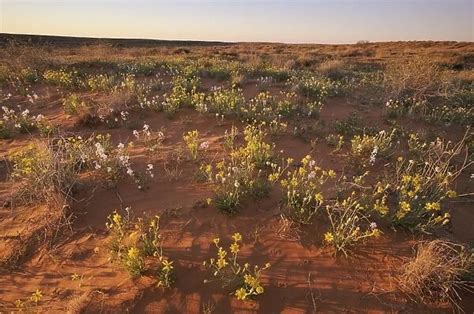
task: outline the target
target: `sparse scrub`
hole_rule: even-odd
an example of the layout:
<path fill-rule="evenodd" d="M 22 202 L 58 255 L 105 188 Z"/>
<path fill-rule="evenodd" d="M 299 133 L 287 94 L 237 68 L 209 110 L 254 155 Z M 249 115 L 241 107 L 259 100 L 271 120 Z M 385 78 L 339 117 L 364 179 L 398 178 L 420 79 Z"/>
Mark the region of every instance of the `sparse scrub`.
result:
<path fill-rule="evenodd" d="M 216 113 L 222 115 L 229 115 L 234 114 L 240 112 L 241 108 L 245 101 L 241 90 L 234 85 L 230 89 L 226 89 L 218 88 L 212 91 L 208 96 L 206 100 L 206 105 L 203 107 L 197 108 L 199 112 L 207 112 Z"/>
<path fill-rule="evenodd" d="M 340 151 L 342 147 L 344 144 L 344 136 L 340 135 L 330 134 L 325 138 L 328 145 L 329 145 L 334 148 L 333 151 L 334 153 Z"/>
<path fill-rule="evenodd" d="M 196 130 L 192 131 L 189 131 L 183 135 L 183 139 L 193 160 L 195 160 L 199 159 L 204 151 L 208 149 L 210 143 L 206 141 L 200 142 L 199 137 L 199 132 Z"/>
<path fill-rule="evenodd" d="M 386 157 L 393 145 L 393 140 L 395 136 L 395 129 L 389 132 L 383 130 L 373 136 L 364 134 L 363 136 L 358 135 L 354 136 L 351 141 L 352 149 L 352 153 L 356 158 L 360 158 L 361 162 L 365 165 L 370 164 L 375 164 L 377 157 Z"/>
<path fill-rule="evenodd" d="M 414 97 L 418 99 L 425 99 L 431 96 L 435 96 L 439 94 L 442 87 L 442 79 L 441 70 L 437 63 L 426 56 L 421 56 L 404 60 L 394 60 L 388 63 L 384 72 L 384 79 L 387 92 L 390 97 L 395 98 Z"/>
<path fill-rule="evenodd" d="M 132 219 L 130 208 L 126 208 L 125 213 L 121 214 L 116 211 L 108 217 L 106 224 L 107 229 L 110 235 L 110 239 L 108 245 L 111 256 L 111 260 L 121 263 L 128 272 L 131 277 L 137 277 L 147 270 L 146 262 L 146 258 L 157 257 L 157 263 L 158 271 L 157 276 L 158 280 L 157 285 L 168 288 L 173 284 L 173 272 L 172 261 L 163 255 L 161 246 L 162 238 L 159 225 L 160 217 L 156 216 L 146 220 L 140 218 Z"/>
<path fill-rule="evenodd" d="M 253 126 L 249 126 L 244 130 L 245 138 L 245 145 L 235 148 L 233 142 L 227 146 L 232 150 L 229 153 L 229 158 L 217 163 L 216 168 L 216 174 L 214 175 L 211 167 L 205 165 L 201 167 L 201 176 L 207 178 L 216 185 L 214 201 L 213 202 L 218 208 L 226 212 L 235 212 L 241 204 L 241 201 L 247 196 L 251 196 L 258 198 L 265 196 L 268 192 L 269 188 L 269 184 L 261 168 L 268 166 L 273 156 L 273 146 L 264 142 L 265 134 L 263 130 Z"/>
<path fill-rule="evenodd" d="M 361 118 L 358 114 L 352 114 L 344 120 L 337 120 L 334 125 L 335 130 L 340 134 L 343 135 L 368 134 L 372 134 L 376 133 L 374 127 L 366 127 L 363 122 Z"/>
<path fill-rule="evenodd" d="M 21 184 L 16 197 L 27 203 L 31 203 L 37 201 L 48 201 L 56 198 L 57 195 L 61 195 L 67 198 L 71 196 L 73 187 L 77 181 L 80 167 L 77 160 L 78 156 L 71 156 L 66 144 L 62 139 L 58 141 L 40 142 L 36 142 L 32 144 L 27 148 L 12 155 L 13 169 L 10 177 Z"/>
<path fill-rule="evenodd" d="M 335 177 L 336 173 L 332 170 L 327 171 L 320 168 L 310 156 L 307 156 L 302 159 L 299 167 L 292 171 L 288 172 L 287 176 L 280 181 L 282 188 L 286 191 L 285 196 L 286 208 L 288 216 L 299 223 L 307 224 L 320 208 L 325 200 L 321 189 L 323 184 L 329 179 Z M 291 160 L 287 163 L 292 164 Z"/>
<path fill-rule="evenodd" d="M 422 155 L 422 160 L 406 160 L 402 157 L 399 157 L 396 164 L 393 179 L 389 180 L 390 184 L 389 190 L 396 194 L 397 205 L 393 213 L 392 220 L 394 224 L 400 226 L 413 230 L 428 232 L 433 228 L 442 225 L 446 225 L 450 220 L 450 215 L 449 211 L 444 211 L 442 207 L 442 202 L 446 199 L 456 197 L 457 193 L 453 190 L 451 186 L 454 181 L 459 175 L 463 169 L 471 164 L 465 161 L 459 167 L 455 168 L 453 164 L 453 159 L 462 153 L 464 146 L 465 140 L 455 144 L 443 142 L 439 139 L 430 143 Z"/>
<path fill-rule="evenodd" d="M 324 243 L 334 247 L 337 252 L 342 252 L 346 257 L 351 249 L 355 246 L 369 238 L 379 236 L 380 232 L 375 222 L 370 222 L 369 217 L 369 210 L 362 204 L 361 197 L 357 192 L 353 191 L 350 195 L 340 200 L 337 200 L 332 204 L 326 206 L 326 210 L 330 221 L 330 229 L 324 234 Z"/>
<path fill-rule="evenodd" d="M 80 79 L 78 71 L 76 70 L 69 71 L 65 69 L 60 69 L 58 70 L 46 70 L 43 74 L 43 78 L 45 82 L 65 88 L 70 89 L 79 88 L 83 86 L 83 81 Z"/>
<path fill-rule="evenodd" d="M 346 66 L 344 61 L 336 59 L 332 60 L 327 60 L 323 62 L 319 65 L 318 70 L 320 73 L 333 80 L 338 80 L 342 79 L 345 75 L 346 70 Z"/>

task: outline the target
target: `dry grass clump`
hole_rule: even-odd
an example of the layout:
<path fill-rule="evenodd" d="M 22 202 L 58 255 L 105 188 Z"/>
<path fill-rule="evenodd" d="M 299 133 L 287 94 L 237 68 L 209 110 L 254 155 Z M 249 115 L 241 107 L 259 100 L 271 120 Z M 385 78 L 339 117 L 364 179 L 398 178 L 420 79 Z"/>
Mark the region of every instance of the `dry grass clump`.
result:
<path fill-rule="evenodd" d="M 318 71 L 322 74 L 332 79 L 339 79 L 343 78 L 346 72 L 346 63 L 342 60 L 338 59 L 334 59 L 332 60 L 327 60 L 321 63 L 318 68 Z"/>
<path fill-rule="evenodd" d="M 460 309 L 458 302 L 462 299 L 459 294 L 461 290 L 474 291 L 474 282 L 468 277 L 473 275 L 474 259 L 474 255 L 471 250 L 465 248 L 464 246 L 443 240 L 434 240 L 420 243 L 415 257 L 403 266 L 399 282 L 401 289 L 410 296 L 413 300 L 425 303 L 433 303 L 449 301 L 452 305 Z"/>
<path fill-rule="evenodd" d="M 384 72 L 384 80 L 387 91 L 390 97 L 398 98 L 401 97 L 409 97 L 424 98 L 438 95 L 440 89 L 442 85 L 442 71 L 435 61 L 428 57 L 418 56 L 417 57 L 404 60 L 395 59 L 388 63 Z"/>
<path fill-rule="evenodd" d="M 64 140 L 50 140 L 47 142 L 38 141 L 33 143 L 26 148 L 12 155 L 13 168 L 11 174 L 11 179 L 19 182 L 18 192 L 15 198 L 19 200 L 23 203 L 30 204 L 36 202 L 55 202 L 60 194 L 66 198 L 71 195 L 71 191 L 77 180 L 80 169 L 76 160 L 71 156 L 71 152 L 66 149 Z"/>

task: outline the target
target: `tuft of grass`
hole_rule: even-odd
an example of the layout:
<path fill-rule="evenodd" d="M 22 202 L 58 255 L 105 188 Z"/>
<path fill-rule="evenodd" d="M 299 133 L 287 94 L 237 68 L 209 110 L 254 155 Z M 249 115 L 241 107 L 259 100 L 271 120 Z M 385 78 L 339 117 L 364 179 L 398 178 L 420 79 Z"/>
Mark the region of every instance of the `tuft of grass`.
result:
<path fill-rule="evenodd" d="M 459 303 L 461 298 L 459 293 L 464 290 L 474 292 L 474 283 L 472 279 L 474 263 L 474 255 L 472 251 L 461 245 L 444 240 L 435 240 L 431 241 L 421 242 L 418 246 L 416 254 L 413 258 L 403 265 L 401 274 L 399 278 L 399 287 L 415 301 L 424 303 L 449 302 L 457 309 L 461 310 Z"/>

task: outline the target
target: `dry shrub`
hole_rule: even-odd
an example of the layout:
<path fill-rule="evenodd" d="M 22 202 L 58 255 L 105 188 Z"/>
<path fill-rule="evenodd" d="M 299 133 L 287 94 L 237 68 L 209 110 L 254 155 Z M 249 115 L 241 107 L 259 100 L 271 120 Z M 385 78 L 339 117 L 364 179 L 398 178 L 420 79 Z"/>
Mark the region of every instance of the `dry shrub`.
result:
<path fill-rule="evenodd" d="M 55 63 L 51 55 L 47 53 L 46 49 L 44 47 L 32 45 L 25 44 L 13 41 L 9 41 L 8 44 L 0 49 L 0 59 L 5 66 L 13 73 L 20 73 L 20 71 L 29 67 L 34 68 L 39 68 L 46 65 L 50 65 Z"/>
<path fill-rule="evenodd" d="M 388 63 L 384 72 L 384 82 L 388 93 L 390 97 L 398 98 L 401 97 L 409 97 L 424 98 L 438 95 L 442 87 L 443 82 L 441 69 L 436 62 L 425 56 L 418 56 L 413 58 L 401 60 L 399 59 L 391 61 Z"/>
<path fill-rule="evenodd" d="M 339 79 L 343 78 L 346 72 L 346 65 L 344 61 L 337 59 L 333 59 L 335 60 L 327 60 L 321 63 L 318 68 L 318 71 L 322 74 L 332 79 Z"/>
<path fill-rule="evenodd" d="M 298 224 L 283 215 L 281 215 L 280 220 L 279 218 L 278 224 L 275 225 L 275 231 L 280 238 L 286 240 L 295 241 L 299 241 L 301 237 L 300 234 L 301 230 L 299 228 Z"/>
<path fill-rule="evenodd" d="M 105 42 L 98 42 L 100 43 L 86 44 L 80 45 L 76 50 L 78 55 L 83 56 L 87 56 L 88 61 L 89 60 L 105 60 L 110 59 L 111 55 L 111 53 L 115 51 L 114 50 L 112 44 Z"/>
<path fill-rule="evenodd" d="M 13 166 L 11 174 L 11 179 L 19 183 L 18 191 L 15 195 L 15 200 L 19 200 L 21 203 L 30 204 L 38 202 L 45 202 L 49 204 L 56 204 L 59 196 L 60 199 L 69 197 L 78 177 L 80 169 L 78 160 L 81 159 L 77 156 L 73 156 L 67 148 L 64 139 L 56 139 L 45 142 L 35 141 L 26 148 L 10 156 Z"/>
<path fill-rule="evenodd" d="M 67 313 L 69 314 L 73 314 L 84 313 L 87 309 L 88 306 L 91 302 L 91 300 L 93 297 L 94 290 L 88 289 L 80 295 L 73 298 L 68 302 L 67 307 Z"/>
<path fill-rule="evenodd" d="M 450 73 L 450 79 L 454 85 L 459 86 L 467 86 L 471 84 L 474 84 L 474 70 L 463 70 L 465 71 L 454 72 Z"/>
<path fill-rule="evenodd" d="M 97 98 L 96 101 L 99 105 L 97 110 L 97 114 L 103 116 L 107 116 L 111 114 L 111 112 L 119 112 L 123 110 L 127 110 L 132 104 L 136 99 L 135 95 L 132 91 L 125 89 L 117 89 L 106 95 L 103 95 Z"/>
<path fill-rule="evenodd" d="M 411 297 L 415 301 L 420 301 L 424 303 L 449 302 L 458 309 L 461 298 L 459 294 L 461 290 L 474 291 L 474 282 L 468 277 L 473 275 L 474 259 L 474 255 L 471 250 L 465 248 L 464 246 L 443 240 L 433 240 L 419 243 L 415 257 L 403 266 L 399 282 L 401 289 Z"/>
<path fill-rule="evenodd" d="M 353 46 L 347 46 L 344 51 L 338 53 L 342 57 L 371 57 L 375 55 L 375 51 L 371 49 L 364 47 L 359 47 L 355 46 L 351 45 Z"/>

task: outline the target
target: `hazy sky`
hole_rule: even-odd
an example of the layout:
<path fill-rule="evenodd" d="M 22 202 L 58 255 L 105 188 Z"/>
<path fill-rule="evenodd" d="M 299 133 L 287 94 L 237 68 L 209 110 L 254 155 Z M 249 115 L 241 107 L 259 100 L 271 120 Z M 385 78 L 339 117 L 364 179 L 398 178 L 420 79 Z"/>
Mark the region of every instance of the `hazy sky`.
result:
<path fill-rule="evenodd" d="M 269 0 L 265 1 L 193 0 L 184 1 L 180 0 L 65 0 L 61 1 L 41 0 L 0 0 L 0 32 L 14 33 L 66 35 L 97 37 L 146 38 L 166 39 L 244 41 L 274 41 L 294 43 L 306 42 L 313 43 L 351 43 L 360 40 L 379 41 L 412 40 L 443 40 L 474 41 L 474 0 L 367 0 L 285 1 Z"/>

